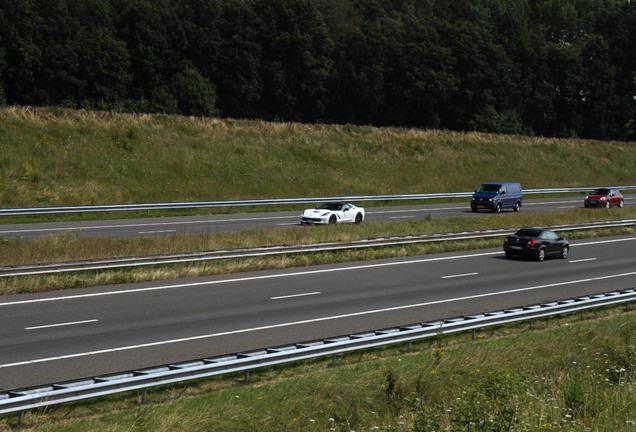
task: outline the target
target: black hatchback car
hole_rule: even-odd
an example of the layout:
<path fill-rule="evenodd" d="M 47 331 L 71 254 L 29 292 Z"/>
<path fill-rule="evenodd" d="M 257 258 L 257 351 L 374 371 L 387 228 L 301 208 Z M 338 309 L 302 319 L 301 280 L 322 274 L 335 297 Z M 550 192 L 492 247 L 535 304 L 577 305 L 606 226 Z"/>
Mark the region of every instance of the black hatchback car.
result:
<path fill-rule="evenodd" d="M 505 237 L 503 246 L 506 256 L 510 258 L 515 255 L 522 255 L 532 257 L 539 261 L 543 261 L 547 256 L 556 256 L 566 260 L 569 253 L 569 242 L 554 232 L 549 230 L 538 228 L 521 228 L 514 235 L 510 235 Z"/>

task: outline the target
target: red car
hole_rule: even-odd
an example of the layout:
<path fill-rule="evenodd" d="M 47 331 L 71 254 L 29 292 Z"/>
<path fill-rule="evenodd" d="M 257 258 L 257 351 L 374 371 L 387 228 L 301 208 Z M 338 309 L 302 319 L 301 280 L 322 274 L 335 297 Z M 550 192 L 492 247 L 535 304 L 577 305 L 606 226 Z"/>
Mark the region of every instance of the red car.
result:
<path fill-rule="evenodd" d="M 592 207 L 602 207 L 609 208 L 612 206 L 618 206 L 622 208 L 624 205 L 624 201 L 623 196 L 618 189 L 608 188 L 600 188 L 594 190 L 591 194 L 585 197 L 584 204 L 585 208 Z"/>

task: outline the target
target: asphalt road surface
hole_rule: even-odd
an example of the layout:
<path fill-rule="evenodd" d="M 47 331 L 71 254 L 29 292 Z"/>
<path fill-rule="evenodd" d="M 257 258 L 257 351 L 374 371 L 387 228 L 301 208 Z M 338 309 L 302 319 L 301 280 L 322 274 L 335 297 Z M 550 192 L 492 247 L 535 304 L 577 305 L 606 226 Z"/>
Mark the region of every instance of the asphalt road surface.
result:
<path fill-rule="evenodd" d="M 22 224 L 0 224 L 0 237 L 9 240 L 19 238 L 28 239 L 67 233 L 78 236 L 109 237 L 117 237 L 162 236 L 183 233 L 201 233 L 232 232 L 253 229 L 267 229 L 300 226 L 300 211 L 289 212 L 247 213 L 223 215 L 130 219 L 99 221 L 59 222 Z M 366 223 L 421 219 L 426 217 L 481 216 L 493 215 L 490 211 L 471 212 L 468 202 L 462 203 L 430 204 L 414 206 L 384 207 L 366 207 Z M 583 207 L 583 197 L 579 198 L 560 198 L 525 200 L 521 212 L 544 212 L 561 211 Z M 611 211 L 615 211 L 617 220 L 621 218 L 620 208 L 612 208 Z M 634 205 L 630 200 L 626 200 L 626 205 Z M 592 213 L 600 209 L 587 209 Z M 505 210 L 504 213 L 512 213 L 512 210 Z"/>
<path fill-rule="evenodd" d="M 0 390 L 13 389 L 182 361 L 400 325 L 545 302 L 636 286 L 636 235 L 572 242 L 569 259 L 551 259 L 541 262 L 524 259 L 506 259 L 500 248 L 433 255 L 176 280 L 70 290 L 38 294 L 3 296 L 0 300 Z"/>

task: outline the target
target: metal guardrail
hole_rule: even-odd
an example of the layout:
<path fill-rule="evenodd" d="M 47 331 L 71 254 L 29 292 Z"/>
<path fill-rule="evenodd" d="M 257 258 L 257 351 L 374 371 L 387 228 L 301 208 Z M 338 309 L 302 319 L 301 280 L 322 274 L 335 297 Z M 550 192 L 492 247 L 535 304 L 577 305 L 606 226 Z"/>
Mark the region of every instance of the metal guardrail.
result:
<path fill-rule="evenodd" d="M 533 305 L 414 324 L 285 345 L 166 365 L 156 367 L 45 385 L 38 387 L 14 390 L 0 393 L 0 414 L 12 413 L 50 405 L 76 401 L 107 395 L 169 384 L 236 372 L 248 372 L 253 369 L 277 365 L 325 356 L 334 356 L 352 351 L 399 343 L 409 342 L 442 335 L 516 322 L 530 320 L 531 326 L 534 319 L 560 314 L 583 311 L 593 308 L 636 301 L 636 289 L 623 290 Z"/>
<path fill-rule="evenodd" d="M 392 195 L 343 196 L 304 198 L 268 199 L 240 200 L 218 201 L 186 202 L 138 204 L 96 205 L 54 207 L 21 208 L 9 209 L 0 209 L 0 216 L 51 214 L 97 212 L 131 211 L 204 208 L 246 206 L 264 206 L 314 203 L 330 201 L 365 202 L 407 200 L 445 199 L 463 197 L 470 197 L 475 192 L 458 192 L 454 193 L 439 193 Z M 583 188 L 564 188 L 526 189 L 521 192 L 528 194 L 567 193 L 588 192 L 597 187 L 585 187 Z M 636 186 L 611 186 L 621 190 L 636 190 Z"/>
<path fill-rule="evenodd" d="M 115 258 L 47 263 L 37 263 L 20 265 L 0 266 L 0 277 L 9 277 L 91 270 L 102 270 L 115 268 L 136 267 L 151 265 L 160 265 L 236 258 L 259 257 L 273 255 L 315 252 L 399 245 L 418 243 L 460 240 L 500 236 L 514 233 L 517 228 L 502 228 L 496 229 L 430 234 L 394 236 L 337 243 L 330 243 L 287 245 L 267 246 L 209 251 L 203 251 Z M 577 230 L 636 225 L 636 219 L 590 222 L 575 224 L 548 225 L 542 227 L 558 231 Z"/>

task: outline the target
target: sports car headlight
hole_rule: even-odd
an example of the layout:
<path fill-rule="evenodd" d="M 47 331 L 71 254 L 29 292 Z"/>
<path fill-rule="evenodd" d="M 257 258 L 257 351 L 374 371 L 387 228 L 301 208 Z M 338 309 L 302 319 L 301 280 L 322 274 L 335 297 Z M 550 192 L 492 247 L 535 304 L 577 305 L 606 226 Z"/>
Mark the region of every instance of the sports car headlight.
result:
<path fill-rule="evenodd" d="M 324 212 L 326 213 L 321 214 L 321 216 L 326 216 L 330 213 L 328 212 Z"/>
<path fill-rule="evenodd" d="M 601 197 L 601 201 L 607 200 L 606 199 L 606 197 Z"/>

